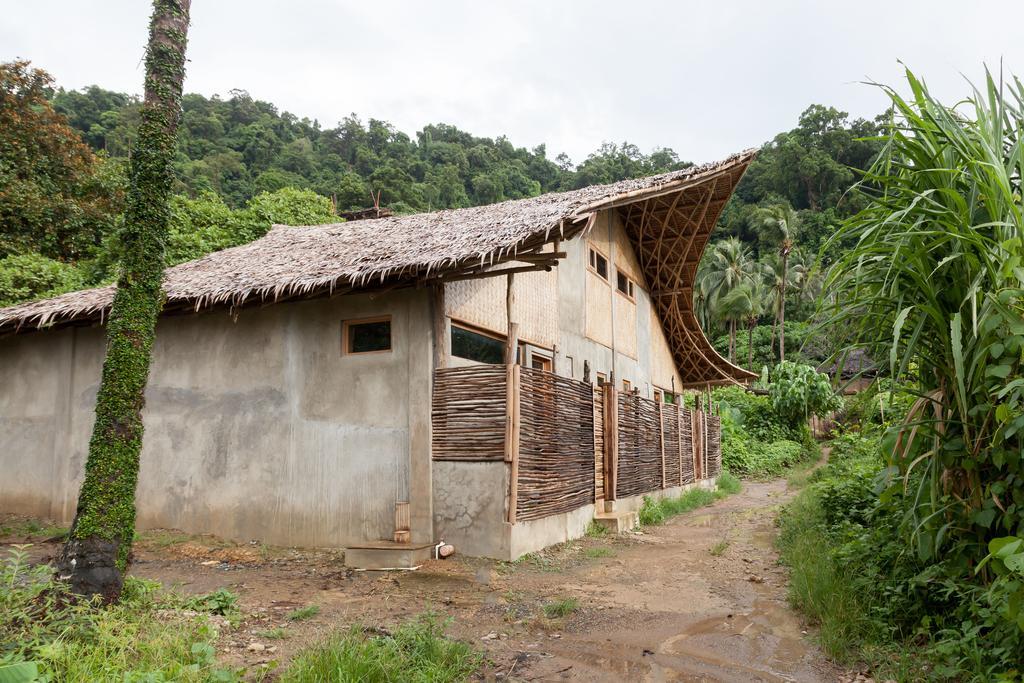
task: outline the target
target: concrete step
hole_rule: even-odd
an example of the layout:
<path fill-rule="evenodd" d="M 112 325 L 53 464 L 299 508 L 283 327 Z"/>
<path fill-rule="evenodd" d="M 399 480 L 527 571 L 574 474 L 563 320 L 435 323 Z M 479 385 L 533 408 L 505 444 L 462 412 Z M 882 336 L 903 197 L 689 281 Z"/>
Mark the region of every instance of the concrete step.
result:
<path fill-rule="evenodd" d="M 398 543 L 391 541 L 380 541 L 346 547 L 344 561 L 347 566 L 359 569 L 373 570 L 394 569 L 409 569 L 420 565 L 432 557 L 433 544 Z"/>
<path fill-rule="evenodd" d="M 594 522 L 614 533 L 622 533 L 636 528 L 639 524 L 638 513 L 635 511 L 620 511 L 616 512 L 600 512 L 595 514 Z"/>

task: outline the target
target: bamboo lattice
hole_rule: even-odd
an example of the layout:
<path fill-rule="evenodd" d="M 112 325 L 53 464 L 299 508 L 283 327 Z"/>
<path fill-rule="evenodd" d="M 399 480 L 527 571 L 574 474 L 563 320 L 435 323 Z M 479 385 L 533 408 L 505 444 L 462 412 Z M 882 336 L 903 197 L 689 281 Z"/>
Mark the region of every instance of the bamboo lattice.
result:
<path fill-rule="evenodd" d="M 721 417 L 710 415 L 707 418 L 707 432 L 708 452 L 707 456 L 708 468 L 708 477 L 716 477 L 721 474 L 722 468 L 721 437 Z"/>
<path fill-rule="evenodd" d="M 662 468 L 661 453 L 661 425 L 658 418 L 657 404 L 653 401 L 631 394 L 619 394 L 618 471 L 616 486 L 616 496 L 621 498 L 661 489 Z"/>
<path fill-rule="evenodd" d="M 503 461 L 506 424 L 506 368 L 500 365 L 475 366 L 440 369 L 436 370 L 432 406 L 432 452 L 434 460 L 477 461 Z"/>
<path fill-rule="evenodd" d="M 680 414 L 680 437 L 682 444 L 682 457 L 681 466 L 682 476 L 681 483 L 685 485 L 695 482 L 694 459 L 694 453 L 692 435 L 692 429 L 693 411 L 689 409 L 681 409 Z"/>
<path fill-rule="evenodd" d="M 665 487 L 681 486 L 680 449 L 680 433 L 679 406 L 671 404 L 661 404 L 662 416 L 662 436 L 664 444 L 665 462 Z"/>
<path fill-rule="evenodd" d="M 593 502 L 595 489 L 594 442 L 594 411 L 593 390 L 590 385 L 543 371 L 522 367 L 520 375 L 520 442 L 518 460 L 517 520 L 531 520 L 573 510 Z"/>
<path fill-rule="evenodd" d="M 592 393 L 594 408 L 594 457 L 595 479 L 595 501 L 604 499 L 604 463 L 605 441 L 604 434 L 605 430 L 604 417 L 604 394 L 601 386 L 593 386 Z"/>

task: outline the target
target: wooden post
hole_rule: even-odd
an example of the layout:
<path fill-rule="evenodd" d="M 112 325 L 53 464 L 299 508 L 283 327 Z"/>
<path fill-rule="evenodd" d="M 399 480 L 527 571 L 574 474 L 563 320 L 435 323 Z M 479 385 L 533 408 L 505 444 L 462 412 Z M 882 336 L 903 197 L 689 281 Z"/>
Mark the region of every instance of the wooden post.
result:
<path fill-rule="evenodd" d="M 656 401 L 659 427 L 659 439 L 661 462 L 661 489 L 665 490 L 667 481 L 666 476 L 665 440 L 663 413 L 663 405 L 662 401 Z"/>
<path fill-rule="evenodd" d="M 509 472 L 509 489 L 508 522 L 512 524 L 516 523 L 517 509 L 520 430 L 520 367 L 510 363 L 507 367 L 506 378 L 507 387 L 506 394 L 506 425 L 505 448 L 505 461 L 510 463 Z"/>
<path fill-rule="evenodd" d="M 613 383 L 607 383 L 601 386 L 604 396 L 605 417 L 604 422 L 605 431 L 604 436 L 605 447 L 604 472 L 605 501 L 616 501 L 618 458 L 618 425 L 617 390 Z"/>
<path fill-rule="evenodd" d="M 508 326 L 505 359 L 506 364 L 514 364 L 517 362 L 518 338 L 518 323 L 514 321 L 513 311 L 514 307 L 514 274 L 510 273 L 505 277 L 507 278 L 506 289 L 506 310 Z"/>
<path fill-rule="evenodd" d="M 585 359 L 583 367 L 583 382 L 589 384 L 591 383 L 591 369 L 589 361 Z"/>
<path fill-rule="evenodd" d="M 432 320 L 434 336 L 434 347 L 433 362 L 435 370 L 446 367 L 450 346 L 449 328 L 447 324 L 444 283 L 439 283 L 432 287 Z"/>
<path fill-rule="evenodd" d="M 409 543 L 411 539 L 411 523 L 409 502 L 405 501 L 397 501 L 395 504 L 395 528 L 393 538 L 394 542 L 399 543 Z"/>

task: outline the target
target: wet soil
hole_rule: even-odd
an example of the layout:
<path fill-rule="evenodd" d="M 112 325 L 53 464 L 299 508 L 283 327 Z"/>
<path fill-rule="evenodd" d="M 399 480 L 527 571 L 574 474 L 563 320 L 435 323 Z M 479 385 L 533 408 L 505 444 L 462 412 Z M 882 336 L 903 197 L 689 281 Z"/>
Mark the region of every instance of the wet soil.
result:
<path fill-rule="evenodd" d="M 462 557 L 430 562 L 414 572 L 353 572 L 340 564 L 340 553 L 303 551 L 233 544 L 170 532 L 148 532 L 138 544 L 132 573 L 188 595 L 226 588 L 238 593 L 243 616 L 237 627 L 223 626 L 218 656 L 228 663 L 253 667 L 275 660 L 283 665 L 298 650 L 333 630 L 357 624 L 388 629 L 428 609 L 450 617 L 449 635 L 472 642 L 487 653 L 484 680 L 546 681 L 835 681 L 844 675 L 821 654 L 798 616 L 786 604 L 786 574 L 773 547 L 778 506 L 793 495 L 783 479 L 767 482 L 744 482 L 743 492 L 639 533 L 574 541 L 510 564 Z M 543 606 L 574 599 L 577 608 L 564 617 L 546 617 Z M 34 558 L 44 561 L 60 549 L 56 542 L 42 542 L 30 548 Z M 287 614 L 306 605 L 317 605 L 320 611 L 309 619 L 294 621 Z"/>

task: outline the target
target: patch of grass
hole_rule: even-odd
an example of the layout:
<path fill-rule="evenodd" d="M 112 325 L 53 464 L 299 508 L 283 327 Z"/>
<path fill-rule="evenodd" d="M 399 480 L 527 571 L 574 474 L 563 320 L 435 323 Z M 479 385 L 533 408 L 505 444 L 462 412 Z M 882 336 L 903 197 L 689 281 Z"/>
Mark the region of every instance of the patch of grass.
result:
<path fill-rule="evenodd" d="M 34 519 L 15 519 L 7 520 L 0 524 L 0 537 L 18 537 L 34 539 L 45 539 L 66 536 L 68 528 L 45 521 Z"/>
<path fill-rule="evenodd" d="M 323 642 L 300 652 L 279 679 L 283 683 L 318 683 L 330 681 L 418 681 L 436 683 L 452 683 L 469 679 L 483 664 L 482 655 L 467 644 L 449 639 L 444 634 L 446 623 L 440 622 L 436 615 L 427 613 L 407 623 L 389 635 L 371 635 L 359 627 L 332 635 Z"/>
<path fill-rule="evenodd" d="M 600 524 L 595 521 L 591 520 L 586 529 L 585 536 L 592 538 L 600 538 L 606 536 L 609 532 L 608 528 Z"/>
<path fill-rule="evenodd" d="M 727 539 L 723 539 L 711 547 L 709 551 L 711 555 L 717 557 L 722 556 L 731 544 L 731 542 Z"/>
<path fill-rule="evenodd" d="M 824 650 L 832 657 L 841 662 L 849 662 L 857 656 L 859 650 L 865 643 L 876 639 L 875 627 L 868 615 L 868 606 L 863 603 L 852 579 L 836 561 L 829 549 L 832 544 L 825 531 L 823 510 L 812 489 L 805 489 L 785 508 L 778 541 L 782 561 L 790 567 L 789 598 L 792 605 L 809 616 L 820 628 L 820 641 Z"/>
<path fill-rule="evenodd" d="M 129 578 L 120 603 L 105 608 L 69 596 L 64 585 L 54 581 L 50 567 L 29 565 L 25 546 L 17 546 L 5 557 L 0 559 L 0 630 L 4 643 L 1 661 L 5 665 L 23 664 L 22 670 L 38 675 L 24 680 L 71 681 L 178 681 L 182 683 L 204 683 L 210 681 L 240 681 L 242 672 L 218 665 L 215 660 L 217 631 L 205 615 L 183 612 L 154 598 L 160 584 Z"/>
<path fill-rule="evenodd" d="M 575 598 L 564 598 L 543 605 L 543 611 L 546 617 L 553 619 L 567 616 L 578 610 L 578 600 Z"/>
<path fill-rule="evenodd" d="M 137 535 L 137 540 L 140 540 L 158 549 L 162 549 L 187 542 L 191 540 L 193 536 L 177 531 L 160 529 L 146 532 L 141 535 Z"/>
<path fill-rule="evenodd" d="M 711 504 L 728 495 L 738 493 L 742 487 L 739 479 L 727 471 L 723 471 L 718 479 L 716 489 L 712 491 L 700 488 L 692 489 L 675 498 L 664 498 L 656 501 L 651 496 L 645 496 L 638 514 L 640 523 L 645 526 L 661 524 L 670 517 Z"/>
<path fill-rule="evenodd" d="M 293 610 L 286 615 L 286 618 L 291 621 L 302 621 L 313 617 L 320 613 L 321 609 L 318 605 L 313 604 Z"/>
<path fill-rule="evenodd" d="M 257 635 L 263 639 L 274 640 L 282 640 L 291 637 L 287 630 L 282 627 L 276 627 L 274 628 L 258 632 Z"/>
<path fill-rule="evenodd" d="M 614 551 L 609 548 L 603 547 L 593 547 L 585 550 L 584 554 L 587 558 L 596 559 L 606 557 L 610 557 L 615 555 Z"/>

